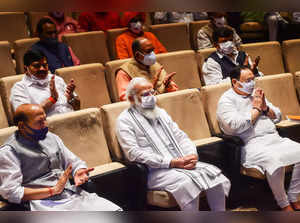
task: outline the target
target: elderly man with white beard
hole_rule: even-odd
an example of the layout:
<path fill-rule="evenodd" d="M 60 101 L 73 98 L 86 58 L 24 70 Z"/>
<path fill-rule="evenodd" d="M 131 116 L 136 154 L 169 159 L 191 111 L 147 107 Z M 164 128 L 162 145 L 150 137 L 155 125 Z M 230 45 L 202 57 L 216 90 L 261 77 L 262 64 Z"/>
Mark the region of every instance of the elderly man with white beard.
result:
<path fill-rule="evenodd" d="M 127 89 L 126 95 L 131 104 L 129 108 L 123 111 L 118 118 L 117 123 L 117 134 L 118 140 L 128 160 L 144 164 L 149 168 L 148 185 L 148 190 L 163 190 L 167 191 L 173 195 L 181 210 L 193 211 L 198 210 L 199 199 L 199 195 L 202 191 L 206 192 L 208 202 L 212 211 L 225 211 L 225 195 L 228 195 L 230 188 L 230 181 L 222 174 L 220 169 L 212 165 L 198 161 L 198 157 L 196 147 L 188 137 L 169 116 L 166 111 L 156 106 L 156 99 L 152 84 L 143 78 L 133 78 L 130 82 Z"/>

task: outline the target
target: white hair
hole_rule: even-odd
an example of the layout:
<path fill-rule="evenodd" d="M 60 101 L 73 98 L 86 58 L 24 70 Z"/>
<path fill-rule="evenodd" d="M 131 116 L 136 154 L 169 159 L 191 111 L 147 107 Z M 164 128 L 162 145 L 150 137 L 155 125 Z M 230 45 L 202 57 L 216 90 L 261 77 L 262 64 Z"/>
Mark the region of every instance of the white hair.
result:
<path fill-rule="evenodd" d="M 148 83 L 150 82 L 146 79 L 142 77 L 136 77 L 132 79 L 129 83 L 126 90 L 126 98 L 128 101 L 130 96 L 135 96 L 136 94 L 136 90 L 135 88 L 137 84 Z"/>

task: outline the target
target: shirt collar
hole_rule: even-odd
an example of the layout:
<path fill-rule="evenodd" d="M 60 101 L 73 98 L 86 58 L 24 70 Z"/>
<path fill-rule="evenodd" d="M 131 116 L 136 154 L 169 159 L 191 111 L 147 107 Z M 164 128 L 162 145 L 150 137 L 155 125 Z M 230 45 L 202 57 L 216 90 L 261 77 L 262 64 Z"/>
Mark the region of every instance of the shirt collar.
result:
<path fill-rule="evenodd" d="M 29 75 L 25 74 L 24 78 L 23 79 L 23 80 L 25 83 L 27 87 L 33 86 L 35 85 L 41 87 L 45 87 L 49 85 L 46 85 L 44 86 L 39 83 L 35 80 L 30 77 Z M 48 74 L 47 78 L 48 78 L 49 81 L 50 79 L 52 75 L 53 74 Z"/>
<path fill-rule="evenodd" d="M 221 59 L 225 56 L 231 60 L 233 60 L 231 58 L 221 53 L 217 50 L 216 52 L 217 56 Z M 235 62 L 238 55 L 239 52 L 236 48 L 233 52 L 234 56 L 235 55 L 234 60 Z"/>

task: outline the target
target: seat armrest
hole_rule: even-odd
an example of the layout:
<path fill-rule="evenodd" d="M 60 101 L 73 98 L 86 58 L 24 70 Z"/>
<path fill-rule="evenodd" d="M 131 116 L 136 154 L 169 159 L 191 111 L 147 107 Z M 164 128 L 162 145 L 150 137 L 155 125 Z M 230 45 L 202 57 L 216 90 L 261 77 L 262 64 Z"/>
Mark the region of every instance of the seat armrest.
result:
<path fill-rule="evenodd" d="M 223 139 L 226 143 L 233 144 L 237 146 L 241 146 L 240 147 L 245 145 L 245 144 L 241 138 L 237 136 L 233 136 L 224 134 L 217 134 L 216 137 L 219 137 Z"/>

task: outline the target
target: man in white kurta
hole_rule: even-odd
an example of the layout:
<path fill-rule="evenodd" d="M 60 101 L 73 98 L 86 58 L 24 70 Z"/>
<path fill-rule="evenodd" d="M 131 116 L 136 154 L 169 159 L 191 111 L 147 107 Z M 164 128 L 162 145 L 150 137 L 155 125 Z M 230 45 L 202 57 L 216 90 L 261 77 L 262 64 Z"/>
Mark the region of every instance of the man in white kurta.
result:
<path fill-rule="evenodd" d="M 225 211 L 225 194 L 228 194 L 230 187 L 230 182 L 221 172 L 218 168 L 212 165 L 198 161 L 197 151 L 195 146 L 185 133 L 179 129 L 177 125 L 166 112 L 166 111 L 156 106 L 156 98 L 153 94 L 153 85 L 143 78 L 133 78 L 127 88 L 127 97 L 131 103 L 131 107 L 122 112 L 118 118 L 116 128 L 118 140 L 128 160 L 146 164 L 149 169 L 148 182 L 148 188 L 151 190 L 164 190 L 170 192 L 174 197 L 182 210 L 198 210 L 199 194 L 205 190 L 211 210 L 218 211 Z"/>
<path fill-rule="evenodd" d="M 18 129 L 4 144 L 0 149 L 0 195 L 4 198 L 13 203 L 18 203 L 29 202 L 31 211 L 108 211 L 121 210 L 121 208 L 106 199 L 99 197 L 94 193 L 89 193 L 81 189 L 79 186 L 88 180 L 88 173 L 94 168 L 87 168 L 86 163 L 81 160 L 66 147 L 58 136 L 48 131 L 44 110 L 38 105 L 27 105 L 20 105 L 15 114 L 15 120 L 18 125 Z M 76 185 L 70 185 L 69 178 L 72 174 Z"/>
<path fill-rule="evenodd" d="M 220 127 L 225 134 L 238 136 L 244 141 L 245 145 L 242 149 L 242 154 L 241 161 L 243 166 L 247 168 L 255 168 L 266 176 L 275 198 L 279 206 L 284 210 L 300 209 L 299 199 L 300 189 L 300 144 L 297 143 L 287 138 L 283 138 L 278 135 L 275 124 L 281 120 L 281 114 L 280 109 L 271 104 L 265 97 L 262 89 L 254 89 L 254 76 L 251 70 L 246 67 L 236 67 L 230 74 L 232 84 L 232 88 L 224 93 L 219 101 L 217 109 L 217 117 Z M 285 167 L 294 164 L 294 167 L 291 181 L 287 196 L 284 187 L 284 181 Z"/>
<path fill-rule="evenodd" d="M 11 102 L 14 112 L 21 104 L 39 104 L 43 107 L 48 117 L 55 114 L 71 112 L 71 111 L 80 109 L 80 102 L 79 97 L 74 93 L 75 85 L 73 80 L 67 85 L 62 78 L 53 74 L 48 74 L 48 66 L 47 59 L 41 52 L 37 51 L 30 50 L 25 53 L 24 57 L 25 75 L 22 80 L 14 84 L 11 90 L 10 102 Z"/>

